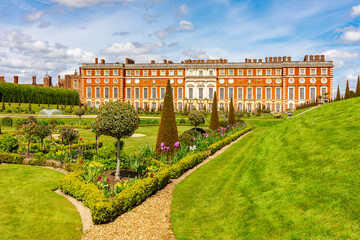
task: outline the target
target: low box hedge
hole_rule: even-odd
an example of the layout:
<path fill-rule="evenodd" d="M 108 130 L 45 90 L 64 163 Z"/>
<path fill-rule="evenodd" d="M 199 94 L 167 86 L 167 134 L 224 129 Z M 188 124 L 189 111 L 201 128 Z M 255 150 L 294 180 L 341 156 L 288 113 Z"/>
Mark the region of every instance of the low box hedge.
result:
<path fill-rule="evenodd" d="M 14 153 L 12 153 L 0 152 L 0 163 L 18 164 L 22 164 L 23 161 L 25 157 L 21 155 Z"/>

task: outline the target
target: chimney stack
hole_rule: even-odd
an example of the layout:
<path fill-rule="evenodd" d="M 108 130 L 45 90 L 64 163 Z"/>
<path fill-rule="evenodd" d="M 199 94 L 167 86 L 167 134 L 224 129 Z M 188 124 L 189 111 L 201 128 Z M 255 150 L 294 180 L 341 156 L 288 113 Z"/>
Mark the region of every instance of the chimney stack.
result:
<path fill-rule="evenodd" d="M 325 55 L 321 55 L 321 61 L 324 62 L 325 62 Z"/>
<path fill-rule="evenodd" d="M 253 63 L 257 63 L 257 59 L 253 59 Z"/>
<path fill-rule="evenodd" d="M 98 58 L 95 58 L 95 64 L 98 64 Z"/>
<path fill-rule="evenodd" d="M 224 59 L 224 63 L 227 63 L 227 59 Z"/>
<path fill-rule="evenodd" d="M 167 60 L 165 58 L 163 61 L 163 64 L 166 64 L 167 62 Z"/>
<path fill-rule="evenodd" d="M 273 58 L 271 57 L 269 57 L 269 62 L 272 62 Z"/>
<path fill-rule="evenodd" d="M 82 67 L 79 67 L 79 75 L 82 75 Z"/>
<path fill-rule="evenodd" d="M 0 76 L 0 82 L 5 82 L 5 77 L 4 76 Z"/>
<path fill-rule="evenodd" d="M 308 55 L 305 55 L 304 60 L 304 61 L 308 61 Z"/>
<path fill-rule="evenodd" d="M 310 61 L 313 61 L 314 60 L 314 56 L 312 55 L 310 55 Z"/>
<path fill-rule="evenodd" d="M 18 76 L 14 76 L 14 84 L 18 84 Z"/>
<path fill-rule="evenodd" d="M 151 60 L 151 64 L 155 64 L 155 60 Z"/>
<path fill-rule="evenodd" d="M 101 59 L 101 64 L 105 64 L 105 59 Z"/>
<path fill-rule="evenodd" d="M 36 76 L 32 76 L 32 85 L 35 85 L 36 87 Z"/>
<path fill-rule="evenodd" d="M 288 62 L 291 62 L 291 57 L 289 55 L 288 59 Z"/>
<path fill-rule="evenodd" d="M 258 62 L 261 63 L 262 63 L 262 59 L 258 59 Z"/>
<path fill-rule="evenodd" d="M 268 57 L 265 57 L 265 62 L 268 62 Z"/>

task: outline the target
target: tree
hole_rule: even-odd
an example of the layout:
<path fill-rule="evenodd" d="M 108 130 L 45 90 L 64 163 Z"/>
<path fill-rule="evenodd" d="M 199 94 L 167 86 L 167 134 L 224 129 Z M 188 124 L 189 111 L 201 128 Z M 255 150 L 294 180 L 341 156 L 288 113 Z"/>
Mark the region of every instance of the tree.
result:
<path fill-rule="evenodd" d="M 74 130 L 75 129 L 69 126 L 62 126 L 60 130 L 60 136 L 64 139 L 66 139 L 69 144 L 69 153 L 71 157 L 71 155 L 72 145 L 73 141 L 79 138 L 79 134 L 78 131 Z"/>
<path fill-rule="evenodd" d="M 110 102 L 101 106 L 98 113 L 95 123 L 97 130 L 100 134 L 109 136 L 113 137 L 117 139 L 117 167 L 115 177 L 116 180 L 120 180 L 120 153 L 121 149 L 120 142 L 122 138 L 128 138 L 134 133 L 138 126 L 139 119 L 133 107 L 127 103 L 125 103 L 118 101 Z"/>
<path fill-rule="evenodd" d="M 2 111 L 5 111 L 5 105 L 3 97 L 2 100 Z"/>
<path fill-rule="evenodd" d="M 349 81 L 347 80 L 346 88 L 345 93 L 345 95 L 344 99 L 348 99 L 351 98 L 351 95 L 349 87 Z"/>
<path fill-rule="evenodd" d="M 219 130 L 219 119 L 217 105 L 217 96 L 215 91 L 214 93 L 214 98 L 212 106 L 212 110 L 210 119 L 210 123 L 209 128 L 216 131 L 218 128 Z"/>
<path fill-rule="evenodd" d="M 38 130 L 38 126 L 35 122 L 32 122 L 22 125 L 22 129 L 25 134 L 25 136 L 28 140 L 27 152 L 27 156 L 29 154 L 30 144 L 32 136 L 36 134 Z"/>
<path fill-rule="evenodd" d="M 95 122 L 94 122 L 92 123 L 91 124 L 91 133 L 92 131 L 95 135 L 96 139 L 96 153 L 98 153 L 98 141 L 99 137 L 101 134 L 96 126 Z"/>
<path fill-rule="evenodd" d="M 31 100 L 28 107 L 29 112 L 30 111 L 32 111 L 31 104 Z"/>
<path fill-rule="evenodd" d="M 162 152 L 161 145 L 167 146 L 171 152 L 175 149 L 173 147 L 176 142 L 178 142 L 178 133 L 175 116 L 173 100 L 171 87 L 170 80 L 168 80 L 163 104 L 160 125 L 158 131 L 156 147 L 156 153 L 159 154 Z"/>
<path fill-rule="evenodd" d="M 357 84 L 356 89 L 355 96 L 358 97 L 360 96 L 360 76 L 358 76 Z"/>
<path fill-rule="evenodd" d="M 46 137 L 51 135 L 50 127 L 45 125 L 42 125 L 38 126 L 37 132 L 34 134 L 37 136 L 41 139 L 41 149 L 44 150 L 44 146 L 43 141 L 45 137 L 46 139 Z"/>
<path fill-rule="evenodd" d="M 337 94 L 335 100 L 336 101 L 337 101 L 341 100 L 340 89 L 338 84 Z"/>
<path fill-rule="evenodd" d="M 201 112 L 197 111 L 193 111 L 189 113 L 188 117 L 191 124 L 192 125 L 196 126 L 195 127 L 195 129 L 198 125 L 206 123 L 205 122 L 205 118 L 203 114 Z"/>
<path fill-rule="evenodd" d="M 85 114 L 85 109 L 83 108 L 77 108 L 75 111 L 75 115 L 79 116 L 79 125 L 81 125 L 81 116 Z"/>
<path fill-rule="evenodd" d="M 189 105 L 185 104 L 183 112 L 183 115 L 187 116 L 188 114 L 188 106 Z"/>
<path fill-rule="evenodd" d="M 228 122 L 232 125 L 236 123 L 234 111 L 233 98 L 231 97 L 229 109 Z"/>

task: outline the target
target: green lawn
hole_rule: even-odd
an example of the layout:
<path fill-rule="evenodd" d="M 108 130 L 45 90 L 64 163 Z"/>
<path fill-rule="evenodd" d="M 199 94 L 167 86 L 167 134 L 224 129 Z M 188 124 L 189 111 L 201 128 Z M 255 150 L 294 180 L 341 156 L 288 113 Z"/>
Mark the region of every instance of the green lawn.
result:
<path fill-rule="evenodd" d="M 75 207 L 65 198 L 52 191 L 57 185 L 63 174 L 52 170 L 36 167 L 21 165 L 0 165 L 0 239 L 80 239 L 82 235 L 81 227 L 82 227 L 80 216 Z"/>
<path fill-rule="evenodd" d="M 171 218 L 176 239 L 360 239 L 360 118 L 360 98 L 356 98 L 328 104 L 295 118 L 284 121 L 271 127 L 260 127 L 213 160 L 196 171 L 175 187 L 173 198 Z"/>

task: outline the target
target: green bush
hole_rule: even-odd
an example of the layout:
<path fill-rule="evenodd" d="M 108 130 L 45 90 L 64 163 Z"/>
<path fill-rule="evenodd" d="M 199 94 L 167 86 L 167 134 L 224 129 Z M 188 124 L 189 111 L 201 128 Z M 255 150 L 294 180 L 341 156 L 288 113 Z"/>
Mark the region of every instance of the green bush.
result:
<path fill-rule="evenodd" d="M 4 152 L 13 153 L 17 152 L 17 151 L 19 148 L 19 143 L 18 139 L 14 136 L 9 134 L 4 134 L 4 135 L 0 137 L 0 152 Z"/>
<path fill-rule="evenodd" d="M 0 152 L 0 163 L 18 164 L 21 164 L 23 161 L 25 157 L 21 155 L 13 153 L 10 153 Z"/>
<path fill-rule="evenodd" d="M 170 170 L 171 178 L 176 178 L 180 177 L 183 173 L 192 168 L 203 161 L 209 156 L 212 155 L 209 153 L 211 152 L 207 150 L 205 151 L 194 154 L 189 155 L 183 158 L 178 162 L 170 167 Z"/>
<path fill-rule="evenodd" d="M 13 124 L 13 120 L 9 117 L 4 117 L 3 119 L 2 117 L 1 124 L 3 126 L 12 126 Z"/>
<path fill-rule="evenodd" d="M 29 160 L 29 165 L 44 166 L 46 165 L 46 159 L 43 157 L 39 159 L 35 159 Z"/>

